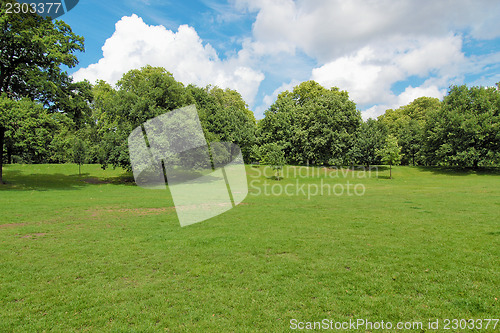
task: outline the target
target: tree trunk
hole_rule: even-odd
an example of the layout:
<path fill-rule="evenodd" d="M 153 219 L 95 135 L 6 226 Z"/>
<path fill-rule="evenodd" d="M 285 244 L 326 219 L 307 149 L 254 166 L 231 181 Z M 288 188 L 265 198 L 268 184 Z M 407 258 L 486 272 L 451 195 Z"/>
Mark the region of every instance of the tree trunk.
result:
<path fill-rule="evenodd" d="M 390 165 L 390 175 L 389 179 L 392 179 L 392 165 Z"/>
<path fill-rule="evenodd" d="M 10 146 L 8 144 L 6 148 L 7 152 L 7 164 L 12 164 L 12 150 Z"/>
<path fill-rule="evenodd" d="M 2 175 L 3 167 L 3 148 L 4 144 L 5 128 L 0 126 L 0 184 L 3 184 L 3 173 Z"/>

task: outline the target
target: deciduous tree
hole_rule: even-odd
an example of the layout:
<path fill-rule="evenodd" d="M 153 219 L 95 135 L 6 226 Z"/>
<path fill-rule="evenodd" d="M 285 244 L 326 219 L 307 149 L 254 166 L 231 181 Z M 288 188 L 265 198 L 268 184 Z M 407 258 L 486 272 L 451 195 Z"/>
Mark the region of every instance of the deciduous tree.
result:
<path fill-rule="evenodd" d="M 349 98 L 348 93 L 337 88 L 326 89 L 314 81 L 306 81 L 295 87 L 291 92 L 287 91 L 280 94 L 277 100 L 265 113 L 265 118 L 259 123 L 260 143 L 276 143 L 283 147 L 288 162 L 297 163 L 331 164 L 340 165 L 348 162 L 346 158 L 347 153 L 354 143 L 354 139 L 361 122 L 361 116 L 354 103 Z"/>
<path fill-rule="evenodd" d="M 426 126 L 426 143 L 427 157 L 431 164 L 479 168 L 479 166 L 490 166 L 497 165 L 500 161 L 500 93 L 498 88 L 474 87 L 462 86 L 452 86 L 448 94 L 444 99 L 442 108 L 431 115 Z"/>
<path fill-rule="evenodd" d="M 0 0 L 0 94 L 10 99 L 17 100 L 26 97 L 41 103 L 47 108 L 51 110 L 68 111 L 63 100 L 72 91 L 78 90 L 81 86 L 72 83 L 67 73 L 61 70 L 62 64 L 71 68 L 79 62 L 73 52 L 84 50 L 83 38 L 74 34 L 69 26 L 61 21 L 52 21 L 48 18 L 43 18 L 37 14 L 25 13 L 12 14 L 6 12 L 6 3 L 14 1 L 6 0 Z M 0 127 L 0 170 L 3 165 L 3 146 L 5 135 L 11 125 L 7 122 L 10 118 L 8 114 L 7 104 L 3 103 Z M 0 172 L 0 184 L 3 176 Z"/>

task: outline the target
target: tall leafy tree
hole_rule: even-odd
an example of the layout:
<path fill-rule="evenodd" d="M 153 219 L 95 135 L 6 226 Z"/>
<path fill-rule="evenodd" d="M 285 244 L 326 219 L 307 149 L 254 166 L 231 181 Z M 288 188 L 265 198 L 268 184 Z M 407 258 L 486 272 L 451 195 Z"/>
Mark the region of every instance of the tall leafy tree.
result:
<path fill-rule="evenodd" d="M 259 124 L 260 143 L 276 143 L 283 147 L 288 161 L 294 163 L 337 164 L 336 165 L 347 163 L 346 154 L 353 145 L 355 136 L 361 122 L 360 112 L 356 108 L 355 103 L 349 99 L 348 93 L 337 88 L 326 89 L 314 81 L 306 81 L 295 87 L 291 92 L 287 91 L 280 94 L 277 100 L 265 113 L 265 117 Z"/>
<path fill-rule="evenodd" d="M 447 96 L 445 96 L 441 110 L 434 112 L 428 120 L 426 128 L 426 146 L 427 158 L 431 164 L 477 168 L 481 166 L 487 166 L 498 165 L 500 161 L 500 93 L 498 88 L 488 87 L 468 87 L 463 85 L 451 87 Z"/>
<path fill-rule="evenodd" d="M 129 70 L 118 82 L 116 91 L 104 82 L 99 82 L 94 89 L 94 97 L 92 118 L 97 123 L 91 134 L 100 141 L 97 153 L 101 164 L 105 169 L 108 165 L 130 169 L 130 162 L 127 139 L 133 129 L 150 119 L 174 109 L 194 103 L 194 99 L 187 92 L 183 84 L 175 80 L 172 74 L 160 67 L 146 66 L 140 69 Z"/>
<path fill-rule="evenodd" d="M 50 160 L 50 147 L 53 135 L 57 129 L 57 123 L 53 117 L 43 106 L 26 98 L 19 100 L 12 100 L 5 97 L 0 97 L 0 112 L 4 117 L 8 116 L 6 120 L 8 124 L 5 137 L 5 147 L 7 147 L 8 159 L 13 155 L 17 156 L 27 163 L 42 163 Z"/>
<path fill-rule="evenodd" d="M 238 144 L 246 161 L 249 161 L 252 146 L 255 142 L 256 122 L 252 111 L 249 110 L 247 105 L 239 93 L 234 90 L 228 89 L 224 89 L 208 86 L 205 90 L 208 96 L 213 102 L 211 108 L 205 108 L 200 111 L 205 113 L 201 123 L 208 133 L 207 138 L 210 141 L 217 141 L 230 142 Z"/>
<path fill-rule="evenodd" d="M 69 93 L 79 91 L 81 86 L 77 84 L 73 84 L 67 73 L 61 70 L 62 65 L 73 67 L 79 62 L 73 52 L 84 50 L 84 38 L 74 34 L 69 26 L 61 21 L 52 21 L 48 18 L 43 18 L 37 14 L 25 13 L 14 14 L 6 13 L 6 3 L 15 1 L 7 0 L 0 0 L 0 94 L 12 100 L 18 100 L 24 97 L 40 102 L 48 109 L 65 111 L 66 106 L 63 101 Z M 0 116 L 0 170 L 3 165 L 3 153 L 5 134 L 12 125 L 9 121 L 9 111 L 5 109 L 6 103 Z M 2 175 L 0 171 L 0 182 L 2 182 Z"/>

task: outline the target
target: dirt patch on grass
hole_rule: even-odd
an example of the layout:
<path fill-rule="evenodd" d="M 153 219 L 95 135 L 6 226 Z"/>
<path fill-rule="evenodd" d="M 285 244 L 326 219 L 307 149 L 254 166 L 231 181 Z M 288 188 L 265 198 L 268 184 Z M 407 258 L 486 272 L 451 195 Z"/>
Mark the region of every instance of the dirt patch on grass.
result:
<path fill-rule="evenodd" d="M 167 213 L 171 213 L 176 211 L 176 207 L 172 206 L 167 207 L 151 208 L 128 208 L 106 207 L 94 209 L 89 209 L 87 210 L 92 218 L 99 218 L 105 215 L 130 215 L 134 216 L 155 215 L 159 215 Z M 187 210 L 200 209 L 200 206 L 178 206 L 177 209 L 186 211 Z M 230 203 L 221 203 L 214 206 L 230 206 Z M 201 208 L 211 209 L 211 204 L 204 207 L 201 204 Z M 249 203 L 241 203 L 238 205 L 249 205 Z"/>
<path fill-rule="evenodd" d="M 121 209 L 115 210 L 121 213 L 133 214 L 140 215 L 158 215 L 166 212 L 170 212 L 175 211 L 175 207 L 164 207 L 160 208 L 139 208 Z"/>
<path fill-rule="evenodd" d="M 33 239 L 39 237 L 44 236 L 48 233 L 33 233 L 31 234 L 27 234 L 20 237 L 22 238 L 29 239 Z"/>
<path fill-rule="evenodd" d="M 127 175 L 123 176 L 121 176 L 110 178 L 106 178 L 90 177 L 82 179 L 80 180 L 88 184 L 96 185 L 107 184 L 127 184 L 127 185 L 131 184 L 135 184 L 135 182 L 134 178 Z"/>
<path fill-rule="evenodd" d="M 25 223 L 11 223 L 9 224 L 0 224 L 0 229 L 3 228 L 13 228 L 17 227 L 24 226 L 27 224 Z"/>
<path fill-rule="evenodd" d="M 96 177 L 90 177 L 82 180 L 82 181 L 86 183 L 95 185 L 102 184 L 108 184 L 112 182 L 108 181 L 102 180 Z"/>
<path fill-rule="evenodd" d="M 103 215 L 109 214 L 130 215 L 138 216 L 147 215 L 159 215 L 167 212 L 171 212 L 175 211 L 175 207 L 162 207 L 160 208 L 111 208 L 93 209 L 87 210 L 91 215 L 91 217 L 99 217 Z"/>

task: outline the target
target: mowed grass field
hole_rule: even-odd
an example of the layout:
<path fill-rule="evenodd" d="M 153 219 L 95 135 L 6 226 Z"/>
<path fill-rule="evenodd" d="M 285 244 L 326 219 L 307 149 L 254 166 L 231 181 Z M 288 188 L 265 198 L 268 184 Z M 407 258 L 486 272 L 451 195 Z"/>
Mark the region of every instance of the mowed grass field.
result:
<path fill-rule="evenodd" d="M 246 167 L 251 185 L 245 201 L 228 212 L 203 222 L 180 228 L 169 191 L 147 190 L 134 185 L 121 170 L 102 170 L 96 165 L 84 165 L 80 177 L 77 165 L 6 165 L 3 178 L 9 183 L 0 187 L 0 332 L 82 331 L 147 332 L 159 331 L 182 332 L 290 332 L 290 320 L 309 321 L 347 321 L 362 318 L 372 321 L 422 321 L 427 326 L 427 320 L 500 318 L 500 171 L 460 171 L 435 168 L 393 167 L 393 179 L 388 179 L 389 170 L 384 168 L 370 176 L 344 171 L 335 176 L 324 170 L 301 177 L 289 166 L 280 182 L 267 177 L 263 168 Z M 364 185 L 364 195 L 305 194 L 295 190 L 297 184 L 307 186 L 321 183 L 331 185 L 348 183 Z M 274 194 L 289 183 L 288 194 L 266 195 L 264 185 L 269 191 L 274 183 Z M 492 331 L 491 327 L 480 332 Z"/>

